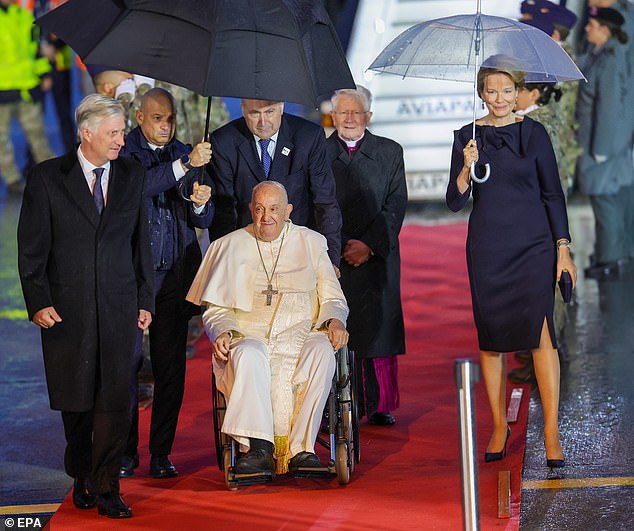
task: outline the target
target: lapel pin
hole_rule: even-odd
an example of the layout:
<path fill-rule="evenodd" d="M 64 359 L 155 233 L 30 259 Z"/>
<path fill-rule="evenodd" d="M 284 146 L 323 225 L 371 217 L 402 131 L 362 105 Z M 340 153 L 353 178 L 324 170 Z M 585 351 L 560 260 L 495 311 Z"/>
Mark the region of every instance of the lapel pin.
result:
<path fill-rule="evenodd" d="M 290 152 L 290 149 L 288 147 L 284 147 L 281 151 L 281 154 L 285 156 L 288 156 Z"/>

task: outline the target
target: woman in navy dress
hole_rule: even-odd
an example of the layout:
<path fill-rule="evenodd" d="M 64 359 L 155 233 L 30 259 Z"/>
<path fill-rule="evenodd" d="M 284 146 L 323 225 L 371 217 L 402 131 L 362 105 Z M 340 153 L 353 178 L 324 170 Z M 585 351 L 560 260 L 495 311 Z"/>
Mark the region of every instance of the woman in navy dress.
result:
<path fill-rule="evenodd" d="M 564 458 L 558 430 L 559 364 L 553 318 L 555 284 L 563 270 L 568 270 L 576 284 L 576 270 L 569 253 L 570 237 L 564 196 L 550 139 L 542 125 L 526 116 L 522 118 L 513 113 L 519 89 L 523 83 L 523 73 L 509 70 L 480 68 L 477 82 L 478 93 L 490 112 L 476 122 L 476 141 L 472 139 L 472 123 L 455 132 L 449 181 L 446 198 L 449 208 L 454 211 L 464 208 L 473 193 L 473 208 L 470 216 L 466 250 L 474 317 L 481 351 L 481 365 L 494 423 L 494 431 L 486 450 L 485 461 L 496 461 L 504 457 L 510 432 L 506 417 L 506 352 L 531 350 L 543 408 L 546 455 L 549 466 L 564 466 Z M 486 162 L 490 164 L 490 176 L 485 182 L 472 184 L 470 165 L 476 162 L 476 176 Z"/>

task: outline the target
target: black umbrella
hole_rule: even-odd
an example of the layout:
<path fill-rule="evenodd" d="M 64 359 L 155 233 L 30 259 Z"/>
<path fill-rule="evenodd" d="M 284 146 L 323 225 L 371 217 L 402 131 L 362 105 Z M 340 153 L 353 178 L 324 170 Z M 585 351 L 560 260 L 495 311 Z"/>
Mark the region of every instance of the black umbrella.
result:
<path fill-rule="evenodd" d="M 222 96 L 294 102 L 314 106 L 320 98 L 340 88 L 354 88 L 354 82 L 342 48 L 333 26 L 321 3 L 316 0 L 71 0 L 36 20 L 44 31 L 55 33 L 75 50 L 86 64 L 95 64 L 144 75 L 183 86 L 205 96 Z"/>

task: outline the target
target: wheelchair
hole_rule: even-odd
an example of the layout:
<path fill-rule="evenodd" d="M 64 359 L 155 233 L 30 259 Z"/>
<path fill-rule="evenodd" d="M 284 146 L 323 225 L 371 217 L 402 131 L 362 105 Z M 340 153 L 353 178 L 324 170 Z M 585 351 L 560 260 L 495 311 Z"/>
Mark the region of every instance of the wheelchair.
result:
<path fill-rule="evenodd" d="M 339 484 L 344 485 L 348 483 L 356 465 L 360 460 L 358 408 L 355 395 L 356 385 L 355 353 L 344 346 L 336 352 L 336 369 L 322 419 L 322 426 L 316 442 L 330 452 L 327 466 L 316 468 L 301 467 L 293 473 L 293 477 L 337 477 Z M 240 486 L 272 481 L 274 474 L 270 472 L 263 472 L 255 474 L 236 474 L 233 470 L 236 461 L 239 457 L 238 444 L 233 438 L 221 432 L 226 408 L 225 396 L 216 388 L 215 377 L 212 370 L 212 391 L 213 415 L 216 455 L 219 469 L 224 472 L 225 482 L 229 490 L 235 490 Z M 327 433 L 324 427 L 327 423 Z"/>

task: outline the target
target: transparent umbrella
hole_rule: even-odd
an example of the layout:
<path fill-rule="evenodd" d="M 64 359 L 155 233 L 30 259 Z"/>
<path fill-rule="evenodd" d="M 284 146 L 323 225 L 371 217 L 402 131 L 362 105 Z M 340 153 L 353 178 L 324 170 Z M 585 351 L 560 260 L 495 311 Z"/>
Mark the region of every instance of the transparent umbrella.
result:
<path fill-rule="evenodd" d="M 476 101 L 477 93 L 477 73 L 480 66 L 526 71 L 526 83 L 557 82 L 586 79 L 569 56 L 549 35 L 536 28 L 511 19 L 488 15 L 480 13 L 480 0 L 478 0 L 476 14 L 451 16 L 427 21 L 413 26 L 401 33 L 383 49 L 369 67 L 372 71 L 403 76 L 469 82 L 473 82 L 473 122 L 472 137 L 475 138 Z M 485 182 L 491 170 L 487 164 L 485 176 L 476 177 L 473 164 L 470 175 L 475 182 Z"/>

